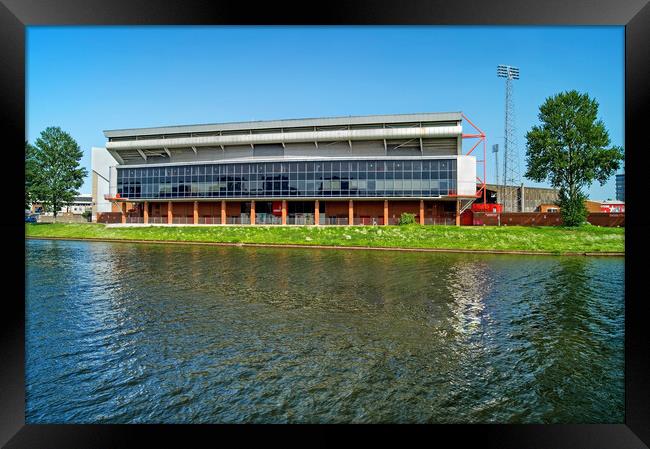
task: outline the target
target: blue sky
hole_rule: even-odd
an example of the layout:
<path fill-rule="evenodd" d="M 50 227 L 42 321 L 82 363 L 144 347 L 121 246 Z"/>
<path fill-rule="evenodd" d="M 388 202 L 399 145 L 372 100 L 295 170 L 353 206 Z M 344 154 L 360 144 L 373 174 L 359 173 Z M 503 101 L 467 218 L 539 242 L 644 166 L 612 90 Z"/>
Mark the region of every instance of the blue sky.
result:
<path fill-rule="evenodd" d="M 514 84 L 518 148 L 523 172 L 526 132 L 537 123 L 538 106 L 550 95 L 573 88 L 595 97 L 600 105 L 599 114 L 610 133 L 612 144 L 624 146 L 624 27 L 607 26 L 573 27 L 462 27 L 458 26 L 320 27 L 73 27 L 27 27 L 27 139 L 32 143 L 46 126 L 59 126 L 70 133 L 85 151 L 82 163 L 90 172 L 90 147 L 106 144 L 102 130 L 151 126 L 310 117 L 448 111 L 461 111 L 486 132 L 488 138 L 487 181 L 494 181 L 494 160 L 489 148 L 497 142 L 503 150 L 504 120 L 504 80 L 496 77 L 497 64 L 519 66 L 522 78 Z M 603 186 L 594 183 L 588 193 L 592 199 L 615 198 L 614 177 Z M 81 190 L 91 192 L 89 177 Z M 526 185 L 539 185 L 524 179 Z"/>

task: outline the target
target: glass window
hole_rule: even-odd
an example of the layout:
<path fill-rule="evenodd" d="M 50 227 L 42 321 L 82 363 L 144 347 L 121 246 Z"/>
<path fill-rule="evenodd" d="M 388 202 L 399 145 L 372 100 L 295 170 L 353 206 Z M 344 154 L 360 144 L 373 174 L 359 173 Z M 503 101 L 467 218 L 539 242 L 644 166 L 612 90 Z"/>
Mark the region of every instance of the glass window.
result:
<path fill-rule="evenodd" d="M 200 196 L 227 197 L 238 197 L 251 195 L 268 196 L 301 196 L 305 197 L 322 196 L 413 196 L 446 195 L 456 182 L 456 160 L 448 160 L 332 161 L 214 164 L 161 167 L 118 168 L 116 184 L 119 194 L 133 198 L 195 197 Z"/>

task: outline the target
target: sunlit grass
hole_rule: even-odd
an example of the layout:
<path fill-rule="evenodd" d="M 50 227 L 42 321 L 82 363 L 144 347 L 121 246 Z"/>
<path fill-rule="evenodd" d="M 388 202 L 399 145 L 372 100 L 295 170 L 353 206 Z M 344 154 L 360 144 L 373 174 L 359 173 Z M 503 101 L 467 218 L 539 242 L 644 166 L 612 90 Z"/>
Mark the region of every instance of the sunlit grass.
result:
<path fill-rule="evenodd" d="M 185 227 L 163 226 L 109 228 L 102 224 L 26 224 L 26 235 L 33 237 L 55 237 L 179 241 L 238 243 L 321 245 L 382 247 L 401 248 L 473 249 L 478 250 L 517 250 L 555 252 L 624 252 L 624 228 L 612 228 L 589 226 L 576 228 L 554 227 L 531 227 L 513 226 L 491 227 L 422 226 L 418 225 L 396 226 L 218 226 Z"/>

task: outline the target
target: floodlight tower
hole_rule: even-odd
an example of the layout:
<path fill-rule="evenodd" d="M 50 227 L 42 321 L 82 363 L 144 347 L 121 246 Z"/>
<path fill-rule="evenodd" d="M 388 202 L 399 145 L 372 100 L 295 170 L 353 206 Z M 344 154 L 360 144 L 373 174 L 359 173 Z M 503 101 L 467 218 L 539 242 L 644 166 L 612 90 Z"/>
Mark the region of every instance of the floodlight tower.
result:
<path fill-rule="evenodd" d="M 505 79 L 505 120 L 504 155 L 504 168 L 502 177 L 503 183 L 501 191 L 501 201 L 503 205 L 504 211 L 516 211 L 518 202 L 517 199 L 517 188 L 520 184 L 520 179 L 519 158 L 515 138 L 515 125 L 513 91 L 512 82 L 519 79 L 519 68 L 505 65 L 498 65 L 497 70 L 497 76 Z M 506 187 L 511 186 L 510 190 Z"/>
<path fill-rule="evenodd" d="M 495 184 L 498 189 L 499 183 L 499 168 L 498 155 L 499 145 L 497 144 L 493 144 L 492 147 L 492 152 L 494 153 L 495 159 Z"/>

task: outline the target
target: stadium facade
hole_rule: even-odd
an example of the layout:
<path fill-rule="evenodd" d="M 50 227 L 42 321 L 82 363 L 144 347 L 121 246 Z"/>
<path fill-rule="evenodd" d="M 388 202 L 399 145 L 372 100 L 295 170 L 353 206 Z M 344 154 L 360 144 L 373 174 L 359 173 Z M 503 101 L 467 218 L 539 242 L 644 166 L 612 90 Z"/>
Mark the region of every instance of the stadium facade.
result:
<path fill-rule="evenodd" d="M 484 196 L 485 186 L 477 176 L 476 148 L 481 141 L 485 152 L 485 135 L 471 123 L 477 134 L 463 134 L 464 115 L 458 112 L 316 118 L 113 130 L 104 131 L 106 148 L 93 148 L 93 193 L 95 197 L 95 214 L 112 210 L 122 212 L 122 222 L 209 224 L 395 224 L 403 212 L 413 213 L 421 224 L 459 224 L 460 213 L 475 200 Z M 463 154 L 463 138 L 478 138 L 469 154 Z"/>

